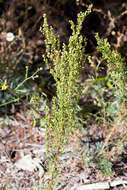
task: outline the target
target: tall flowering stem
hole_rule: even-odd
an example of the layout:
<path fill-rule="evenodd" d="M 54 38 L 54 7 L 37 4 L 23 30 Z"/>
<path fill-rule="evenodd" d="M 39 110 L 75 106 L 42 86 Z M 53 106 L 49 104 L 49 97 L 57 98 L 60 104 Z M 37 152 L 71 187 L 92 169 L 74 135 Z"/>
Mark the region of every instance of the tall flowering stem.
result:
<path fill-rule="evenodd" d="M 75 128 L 79 127 L 80 124 L 79 119 L 77 116 L 77 112 L 79 111 L 78 102 L 81 97 L 81 87 L 79 82 L 80 74 L 81 69 L 82 71 L 83 64 L 85 61 L 85 53 L 86 39 L 80 34 L 82 27 L 83 22 L 85 18 L 91 11 L 92 6 L 89 6 L 88 10 L 84 13 L 78 13 L 77 25 L 70 21 L 72 31 L 72 35 L 70 37 L 68 46 L 60 43 L 60 37 L 54 33 L 53 28 L 48 26 L 46 15 L 44 15 L 44 19 L 43 28 L 40 29 L 45 37 L 46 51 L 46 55 L 43 55 L 43 58 L 56 82 L 56 97 L 53 97 L 52 102 L 52 107 L 51 111 L 47 106 L 46 117 L 46 132 L 47 152 L 47 156 L 49 161 L 53 161 L 50 166 L 52 169 L 52 173 L 56 169 L 59 162 L 59 158 L 58 156 L 62 153 L 67 142 L 69 137 L 72 133 Z"/>

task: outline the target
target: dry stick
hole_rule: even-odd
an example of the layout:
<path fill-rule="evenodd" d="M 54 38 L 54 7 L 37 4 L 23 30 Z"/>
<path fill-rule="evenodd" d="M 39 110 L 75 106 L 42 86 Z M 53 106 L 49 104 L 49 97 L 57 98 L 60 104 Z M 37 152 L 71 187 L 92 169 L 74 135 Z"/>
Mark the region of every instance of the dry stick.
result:
<path fill-rule="evenodd" d="M 123 186 L 127 185 L 127 180 L 119 179 L 118 180 L 110 181 L 112 182 L 108 181 L 100 182 L 96 183 L 83 185 L 76 187 L 78 188 L 73 188 L 73 187 L 69 190 L 102 190 L 103 188 L 103 190 L 112 188 L 113 187 L 120 185 L 124 185 Z"/>
<path fill-rule="evenodd" d="M 100 153 L 104 153 L 105 152 L 104 149 L 106 145 L 108 146 L 109 141 L 111 137 L 116 129 L 116 125 L 115 123 L 111 130 L 108 136 L 107 136 L 103 146 L 100 152 Z M 120 124 L 122 123 L 120 123 L 122 119 L 120 116 L 119 120 L 119 124 L 118 122 L 117 126 L 120 127 Z M 121 119 L 120 120 L 120 118 L 121 118 Z M 122 142 L 123 142 L 123 141 L 122 140 Z M 111 157 L 111 154 L 110 155 Z"/>
<path fill-rule="evenodd" d="M 103 146 L 100 152 L 100 154 L 105 152 L 104 149 L 107 144 L 108 146 L 108 143 L 111 137 L 114 132 L 115 128 L 115 126 L 114 126 L 108 136 L 107 136 Z"/>
<path fill-rule="evenodd" d="M 116 147 L 113 147 L 109 154 L 110 157 L 112 155 L 113 157 L 115 153 L 118 149 L 120 144 L 122 144 L 127 137 L 127 132 L 126 132 L 121 140 L 118 142 Z"/>

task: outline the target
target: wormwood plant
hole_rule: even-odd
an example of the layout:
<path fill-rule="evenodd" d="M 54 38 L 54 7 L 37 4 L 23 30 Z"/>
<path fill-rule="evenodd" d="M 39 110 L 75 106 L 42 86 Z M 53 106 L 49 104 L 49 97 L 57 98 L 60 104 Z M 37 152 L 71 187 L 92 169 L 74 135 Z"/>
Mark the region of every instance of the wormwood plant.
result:
<path fill-rule="evenodd" d="M 98 45 L 97 50 L 101 53 L 102 57 L 102 59 L 106 61 L 108 69 L 107 73 L 108 79 L 109 89 L 112 90 L 113 96 L 114 96 L 112 101 L 109 100 L 105 108 L 107 110 L 105 110 L 107 117 L 111 119 L 109 123 L 111 127 L 110 131 L 105 140 L 105 143 L 102 149 L 103 150 L 107 145 L 111 144 L 112 140 L 112 136 L 117 136 L 117 133 L 122 133 L 118 135 L 121 137 L 115 142 L 113 147 L 110 153 L 111 158 L 112 157 L 114 156 L 116 152 L 120 151 L 119 149 L 124 142 L 125 144 L 127 139 L 126 124 L 126 113 L 127 109 L 126 104 L 126 91 L 127 93 L 126 76 L 125 65 L 124 61 L 119 53 L 113 50 L 112 51 L 110 45 L 107 40 L 108 39 L 102 40 L 100 39 L 98 35 L 96 35 L 97 43 Z"/>
<path fill-rule="evenodd" d="M 102 127 L 102 132 L 104 129 L 104 135 L 105 139 L 104 142 L 96 143 L 95 142 L 93 150 L 91 153 L 90 148 L 90 143 L 86 143 L 84 153 L 87 158 L 86 164 L 92 164 L 92 162 L 96 162 L 96 163 L 105 175 L 113 175 L 112 168 L 112 161 L 116 160 L 117 156 L 124 151 L 124 147 L 127 143 L 127 124 L 126 126 L 127 118 L 127 98 L 126 94 L 127 90 L 126 79 L 126 72 L 124 60 L 118 52 L 114 50 L 111 50 L 111 47 L 107 39 L 102 40 L 97 33 L 96 35 L 97 45 L 97 49 L 100 55 L 97 66 L 95 66 L 95 76 L 87 80 L 85 84 L 89 83 L 86 93 L 88 97 L 89 91 L 94 100 L 97 100 L 95 105 L 99 106 L 100 111 L 97 112 L 97 114 L 94 114 L 94 118 L 98 121 L 102 121 L 100 123 Z M 107 69 L 106 76 L 100 78 L 98 73 L 100 65 L 105 62 Z M 89 56 L 88 58 L 90 65 L 95 65 L 93 61 L 92 62 L 92 57 Z"/>
<path fill-rule="evenodd" d="M 57 168 L 59 161 L 59 157 L 63 151 L 65 146 L 68 141 L 69 136 L 71 135 L 75 128 L 79 127 L 80 123 L 80 119 L 77 116 L 77 112 L 80 110 L 77 104 L 81 96 L 81 89 L 80 84 L 78 80 L 80 76 L 80 72 L 82 68 L 83 64 L 85 60 L 85 56 L 84 51 L 85 53 L 86 40 L 80 33 L 82 28 L 82 24 L 85 18 L 91 11 L 92 6 L 89 6 L 88 10 L 84 13 L 78 13 L 77 24 L 76 26 L 71 20 L 70 22 L 72 31 L 72 35 L 70 37 L 68 47 L 63 42 L 62 46 L 60 42 L 60 37 L 54 33 L 53 28 L 48 26 L 46 15 L 44 15 L 44 21 L 43 28 L 41 28 L 41 32 L 45 35 L 46 53 L 43 57 L 50 71 L 56 82 L 56 97 L 53 97 L 52 102 L 52 106 L 51 111 L 47 106 L 46 113 L 46 125 L 47 159 L 48 157 L 50 171 L 52 175 L 52 184 L 50 188 L 52 189 L 53 183 L 53 178 L 55 177 Z"/>

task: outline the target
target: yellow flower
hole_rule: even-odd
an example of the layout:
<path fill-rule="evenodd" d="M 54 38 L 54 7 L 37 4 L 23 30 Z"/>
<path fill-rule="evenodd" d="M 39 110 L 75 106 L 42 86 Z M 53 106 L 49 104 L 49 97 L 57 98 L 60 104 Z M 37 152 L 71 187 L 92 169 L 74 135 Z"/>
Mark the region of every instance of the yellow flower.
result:
<path fill-rule="evenodd" d="M 1 87 L 2 90 L 6 90 L 7 88 L 7 87 L 4 83 Z"/>
<path fill-rule="evenodd" d="M 44 70 L 42 69 L 44 68 L 40 67 L 40 71 Z"/>

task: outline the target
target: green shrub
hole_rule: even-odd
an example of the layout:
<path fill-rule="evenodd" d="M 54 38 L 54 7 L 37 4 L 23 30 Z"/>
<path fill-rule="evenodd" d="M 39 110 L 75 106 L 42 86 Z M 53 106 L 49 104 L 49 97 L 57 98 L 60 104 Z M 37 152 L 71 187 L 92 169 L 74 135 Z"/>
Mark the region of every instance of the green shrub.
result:
<path fill-rule="evenodd" d="M 97 42 L 98 46 L 97 48 L 98 52 L 100 52 L 102 56 L 102 60 L 105 60 L 107 63 L 107 75 L 108 79 L 107 84 L 108 88 L 112 93 L 112 97 L 108 99 L 107 103 L 105 100 L 106 107 L 105 105 L 105 118 L 108 122 L 108 125 L 111 126 L 109 134 L 106 137 L 104 146 L 108 146 L 108 145 L 113 143 L 114 142 L 112 141 L 117 139 L 117 143 L 115 143 L 110 153 L 110 157 L 114 157 L 114 156 L 116 152 L 120 152 L 119 145 L 126 142 L 127 136 L 127 132 L 125 131 L 126 127 L 126 122 L 127 116 L 126 111 L 127 109 L 126 104 L 127 98 L 126 94 L 127 90 L 126 79 L 126 73 L 124 59 L 122 59 L 120 54 L 117 51 L 111 50 L 110 44 L 108 43 L 107 39 L 103 40 L 100 39 L 98 35 L 96 35 Z M 116 135 L 116 139 L 114 138 Z M 119 132 L 119 137 L 118 135 Z"/>
<path fill-rule="evenodd" d="M 83 64 L 85 60 L 85 53 L 84 55 L 85 49 L 86 41 L 80 33 L 82 28 L 82 24 L 85 18 L 91 11 L 91 5 L 85 13 L 78 13 L 77 25 L 70 21 L 72 31 L 72 35 L 70 37 L 68 46 L 62 43 L 62 49 L 60 42 L 60 37 L 54 33 L 53 28 L 48 26 L 47 22 L 46 15 L 44 15 L 44 21 L 43 28 L 41 28 L 41 31 L 46 38 L 45 42 L 46 46 L 46 57 L 44 54 L 43 57 L 50 71 L 56 82 L 56 97 L 53 97 L 52 102 L 52 106 L 51 111 L 47 106 L 46 113 L 46 133 L 47 155 L 49 163 L 49 167 L 51 170 L 52 175 L 52 179 L 55 177 L 60 154 L 63 152 L 64 148 L 68 141 L 69 136 L 71 135 L 75 128 L 78 128 L 80 124 L 80 118 L 77 117 L 77 114 L 80 109 L 78 105 L 78 102 L 81 97 L 81 88 L 79 79 L 80 77 L 80 71 L 82 70 Z M 52 183 L 51 188 L 52 188 Z"/>

